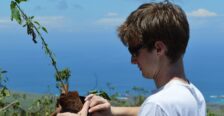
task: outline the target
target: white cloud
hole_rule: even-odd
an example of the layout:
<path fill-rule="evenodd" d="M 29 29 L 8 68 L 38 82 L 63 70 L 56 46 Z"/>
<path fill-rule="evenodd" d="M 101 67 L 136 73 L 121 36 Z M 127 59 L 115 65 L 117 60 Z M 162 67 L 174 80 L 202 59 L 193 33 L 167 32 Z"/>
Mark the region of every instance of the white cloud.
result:
<path fill-rule="evenodd" d="M 66 17 L 62 16 L 35 16 L 34 20 L 37 21 L 42 25 L 48 28 L 59 28 L 64 27 L 66 22 L 68 22 L 68 19 Z M 13 21 L 9 20 L 11 19 L 7 17 L 4 17 L 0 19 L 0 27 L 6 29 L 10 29 L 16 27 L 18 27 L 18 25 L 15 20 Z"/>
<path fill-rule="evenodd" d="M 105 15 L 106 16 L 96 21 L 96 24 L 107 26 L 117 26 L 121 24 L 125 19 L 124 18 L 119 16 L 118 13 L 113 12 L 109 12 Z"/>
<path fill-rule="evenodd" d="M 116 26 L 120 25 L 124 20 L 124 18 L 101 18 L 103 19 L 99 19 L 96 23 L 102 25 Z"/>
<path fill-rule="evenodd" d="M 64 16 L 36 16 L 35 19 L 36 20 L 40 22 L 41 24 L 52 25 L 56 25 L 54 24 L 60 25 L 64 23 L 66 19 Z"/>
<path fill-rule="evenodd" d="M 197 9 L 197 10 L 190 12 L 192 13 L 187 13 L 188 16 L 199 17 L 211 17 L 218 16 L 218 14 L 214 12 L 206 10 L 207 9 Z"/>
<path fill-rule="evenodd" d="M 69 31 L 66 29 L 69 29 L 71 24 L 70 24 L 71 22 L 69 18 L 64 16 L 39 16 L 35 17 L 35 19 L 36 20 L 43 26 L 44 26 L 49 30 L 65 31 Z"/>
<path fill-rule="evenodd" d="M 7 17 L 1 17 L 0 20 L 0 28 L 3 29 L 11 29 L 9 28 L 13 27 L 13 24 L 14 26 L 16 21 L 13 21 L 13 23 L 9 17 L 5 18 Z"/>
<path fill-rule="evenodd" d="M 110 17 L 114 17 L 119 15 L 118 14 L 114 12 L 108 12 L 106 15 L 106 16 Z"/>
<path fill-rule="evenodd" d="M 10 19 L 2 18 L 0 20 L 0 25 L 5 25 L 10 23 L 12 21 Z"/>

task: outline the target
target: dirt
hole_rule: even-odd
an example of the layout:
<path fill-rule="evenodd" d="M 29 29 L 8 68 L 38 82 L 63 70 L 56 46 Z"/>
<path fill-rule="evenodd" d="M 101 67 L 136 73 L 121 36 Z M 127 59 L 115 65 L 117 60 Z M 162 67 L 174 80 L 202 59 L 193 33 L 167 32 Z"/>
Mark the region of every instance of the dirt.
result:
<path fill-rule="evenodd" d="M 84 97 L 80 97 L 77 91 L 71 91 L 73 92 L 68 92 L 68 94 L 61 94 L 57 102 L 59 102 L 56 104 L 60 104 L 61 108 L 62 108 L 60 112 L 62 113 L 65 112 L 77 113 L 82 109 L 84 101 Z"/>

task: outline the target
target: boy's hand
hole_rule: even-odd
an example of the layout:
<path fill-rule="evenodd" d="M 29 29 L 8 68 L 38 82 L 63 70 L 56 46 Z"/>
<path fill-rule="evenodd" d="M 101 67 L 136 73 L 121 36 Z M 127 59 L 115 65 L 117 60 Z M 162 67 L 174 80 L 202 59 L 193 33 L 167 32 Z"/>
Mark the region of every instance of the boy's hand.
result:
<path fill-rule="evenodd" d="M 88 115 L 88 111 L 90 103 L 90 101 L 86 100 L 81 111 L 76 114 L 74 113 L 65 112 L 67 113 L 60 113 L 56 115 L 58 116 L 87 116 Z"/>
<path fill-rule="evenodd" d="M 85 100 L 90 101 L 90 103 L 89 107 L 90 107 L 88 111 L 94 116 L 110 116 L 112 115 L 111 110 L 111 106 L 110 102 L 102 97 L 94 95 L 95 94 L 91 94 L 87 96 Z"/>

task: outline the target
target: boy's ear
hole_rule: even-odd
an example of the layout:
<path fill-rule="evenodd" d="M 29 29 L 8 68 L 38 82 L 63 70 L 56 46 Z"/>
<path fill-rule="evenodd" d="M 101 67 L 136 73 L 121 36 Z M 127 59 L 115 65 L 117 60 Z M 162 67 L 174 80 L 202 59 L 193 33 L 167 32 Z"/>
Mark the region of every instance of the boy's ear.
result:
<path fill-rule="evenodd" d="M 155 49 L 157 53 L 157 55 L 161 55 L 166 53 L 165 52 L 167 51 L 167 48 L 165 44 L 163 43 L 165 42 L 160 41 L 156 41 L 154 45 Z"/>

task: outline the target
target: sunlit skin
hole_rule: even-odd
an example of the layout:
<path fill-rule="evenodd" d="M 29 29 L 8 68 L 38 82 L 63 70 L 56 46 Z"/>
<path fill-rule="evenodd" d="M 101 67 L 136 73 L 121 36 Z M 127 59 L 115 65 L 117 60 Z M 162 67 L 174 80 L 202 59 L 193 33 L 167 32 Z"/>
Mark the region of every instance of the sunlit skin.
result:
<path fill-rule="evenodd" d="M 152 79 L 155 81 L 157 88 L 158 88 L 169 82 L 172 79 L 177 79 L 187 83 L 184 72 L 182 57 L 176 63 L 172 64 L 171 64 L 169 59 L 166 55 L 167 48 L 163 42 L 159 41 L 158 40 L 155 44 L 154 49 L 150 51 L 146 48 L 144 48 L 140 49 L 138 55 L 134 57 L 132 55 L 131 62 L 132 64 L 136 64 L 142 73 L 142 74 L 145 78 Z"/>

